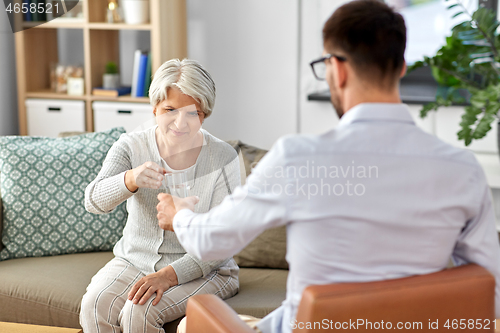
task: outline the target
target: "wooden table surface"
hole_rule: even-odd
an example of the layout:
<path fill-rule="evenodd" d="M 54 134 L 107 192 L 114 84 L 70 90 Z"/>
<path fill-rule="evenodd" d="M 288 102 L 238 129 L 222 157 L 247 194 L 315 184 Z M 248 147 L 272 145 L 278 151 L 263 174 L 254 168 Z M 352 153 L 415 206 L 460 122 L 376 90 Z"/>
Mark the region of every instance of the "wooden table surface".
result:
<path fill-rule="evenodd" d="M 0 322 L 0 333 L 82 333 L 82 330 L 80 329 L 69 328 L 53 327 L 34 325 L 20 324 L 18 323 Z"/>

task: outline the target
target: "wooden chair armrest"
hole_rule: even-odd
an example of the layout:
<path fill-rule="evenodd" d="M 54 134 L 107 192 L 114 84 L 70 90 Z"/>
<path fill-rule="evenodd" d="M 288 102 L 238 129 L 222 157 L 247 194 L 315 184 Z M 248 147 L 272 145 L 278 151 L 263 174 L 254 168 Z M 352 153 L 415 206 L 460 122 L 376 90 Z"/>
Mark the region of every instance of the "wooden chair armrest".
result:
<path fill-rule="evenodd" d="M 201 332 L 208 333 L 254 333 L 256 332 L 252 329 L 238 317 L 237 313 L 222 300 L 218 296 L 208 294 L 194 296 L 188 299 L 186 314 L 187 319 L 186 328 L 186 333 L 197 333 Z"/>

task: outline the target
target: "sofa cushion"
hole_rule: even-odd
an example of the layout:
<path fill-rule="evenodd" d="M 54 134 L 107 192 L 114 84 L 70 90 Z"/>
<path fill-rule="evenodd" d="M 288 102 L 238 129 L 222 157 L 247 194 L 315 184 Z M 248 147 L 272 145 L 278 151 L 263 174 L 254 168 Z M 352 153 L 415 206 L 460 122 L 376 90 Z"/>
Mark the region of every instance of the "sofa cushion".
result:
<path fill-rule="evenodd" d="M 239 166 L 244 168 L 246 176 L 250 174 L 252 169 L 262 158 L 267 152 L 267 150 L 262 149 L 249 145 L 245 144 L 238 140 L 228 140 L 227 143 L 231 145 L 237 152 L 242 154 L 243 165 Z M 241 159 L 240 162 L 241 165 Z"/>
<path fill-rule="evenodd" d="M 286 226 L 267 230 L 260 235 L 239 253 L 234 256 L 235 261 L 240 267 L 267 268 L 275 268 L 288 269 L 288 264 L 285 259 L 286 251 Z M 238 153 L 240 161 L 240 166 L 242 177 L 242 185 L 245 184 L 244 176 L 250 175 L 252 169 L 264 156 L 267 152 L 267 150 L 262 149 L 245 144 L 238 140 L 227 141 Z"/>
<path fill-rule="evenodd" d="M 241 268 L 239 276 L 240 287 L 238 294 L 231 298 L 226 300 L 226 303 L 234 309 L 237 313 L 251 315 L 260 318 L 265 316 L 280 306 L 286 297 L 286 283 L 288 274 L 288 270 L 272 269 L 246 268 Z"/>
<path fill-rule="evenodd" d="M 91 279 L 113 256 L 112 252 L 97 252 L 65 255 L 39 258 L 25 258 L 9 260 L 0 262 L 0 321 L 4 321 L 73 328 L 80 328 L 79 321 L 79 315 L 81 299 Z M 240 269 L 240 289 L 238 294 L 227 301 L 237 312 L 262 317 L 279 306 L 285 298 L 285 294 L 287 271 L 267 269 Z M 166 332 L 175 332 L 178 320 L 164 326 Z"/>
<path fill-rule="evenodd" d="M 4 211 L 2 241 L 5 247 L 0 253 L 0 260 L 33 256 L 41 256 L 71 253 L 110 250 L 120 237 L 126 220 L 126 210 L 125 203 L 118 206 L 112 213 L 100 215 L 88 213 L 84 207 L 84 192 L 87 185 L 95 178 L 110 147 L 125 130 L 121 127 L 104 132 L 87 134 L 65 138 L 27 137 L 0 137 L 0 177 Z"/>
<path fill-rule="evenodd" d="M 285 258 L 286 254 L 286 226 L 276 228 L 268 229 L 261 234 L 248 245 L 244 249 L 234 256 L 235 260 L 240 267 L 273 268 L 288 269 L 288 264 Z"/>
<path fill-rule="evenodd" d="M 36 258 L 25 258 L 9 260 L 0 262 L 0 321 L 4 321 L 73 328 L 79 328 L 79 311 L 81 299 L 93 275 L 109 261 L 114 255 L 110 252 L 76 254 Z"/>

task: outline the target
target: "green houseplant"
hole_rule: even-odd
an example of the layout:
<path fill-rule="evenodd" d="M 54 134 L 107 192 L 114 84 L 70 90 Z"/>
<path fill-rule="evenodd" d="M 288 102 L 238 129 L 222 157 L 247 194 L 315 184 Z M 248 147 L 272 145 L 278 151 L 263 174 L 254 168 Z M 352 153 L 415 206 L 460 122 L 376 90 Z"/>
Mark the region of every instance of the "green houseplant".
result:
<path fill-rule="evenodd" d="M 116 63 L 112 61 L 109 61 L 105 66 L 105 72 L 103 75 L 103 88 L 106 89 L 116 89 L 120 87 L 120 78 L 118 70 L 118 67 Z"/>
<path fill-rule="evenodd" d="M 431 111 L 443 106 L 449 106 L 455 103 L 467 103 L 460 125 L 461 129 L 457 134 L 459 139 L 464 141 L 465 145 L 469 145 L 472 141 L 483 138 L 491 129 L 492 123 L 497 119 L 500 108 L 500 57 L 499 53 L 500 43 L 500 37 L 498 31 L 499 24 L 496 19 L 496 13 L 491 10 L 481 7 L 471 15 L 460 1 L 448 6 L 448 9 L 460 9 L 453 17 L 464 17 L 465 21 L 455 26 L 452 30 L 451 36 L 446 38 L 446 44 L 438 51 L 434 57 L 424 57 L 423 61 L 416 62 L 407 70 L 411 71 L 422 66 L 430 66 L 434 77 L 440 86 L 447 87 L 439 89 L 434 102 L 425 104 L 419 115 L 423 118 Z"/>

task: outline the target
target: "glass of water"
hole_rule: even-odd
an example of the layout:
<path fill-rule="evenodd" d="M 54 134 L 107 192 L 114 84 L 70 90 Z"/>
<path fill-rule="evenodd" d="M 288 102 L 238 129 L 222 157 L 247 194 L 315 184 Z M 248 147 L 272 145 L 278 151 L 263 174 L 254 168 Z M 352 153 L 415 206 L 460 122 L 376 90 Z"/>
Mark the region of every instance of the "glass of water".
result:
<path fill-rule="evenodd" d="M 165 178 L 166 186 L 169 190 L 171 195 L 179 197 L 184 198 L 189 196 L 189 189 L 187 179 L 187 173 L 184 171 L 170 171 L 165 174 Z"/>

